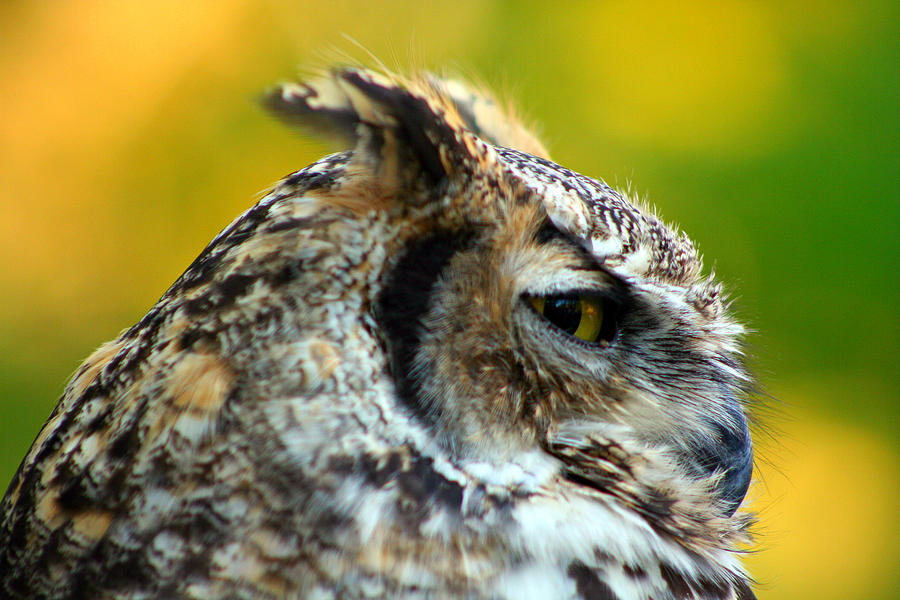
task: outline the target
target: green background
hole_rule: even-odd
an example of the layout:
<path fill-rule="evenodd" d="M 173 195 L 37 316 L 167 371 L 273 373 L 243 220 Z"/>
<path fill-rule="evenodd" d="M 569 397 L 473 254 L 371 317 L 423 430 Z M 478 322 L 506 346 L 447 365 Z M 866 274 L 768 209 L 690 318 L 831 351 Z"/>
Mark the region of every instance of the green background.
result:
<path fill-rule="evenodd" d="M 894 542 L 899 538 L 900 448 L 897 437 L 900 376 L 898 145 L 899 34 L 897 2 L 508 2 L 406 3 L 201 1 L 9 3 L 0 4 L 0 488 L 5 486 L 80 359 L 141 316 L 210 239 L 273 182 L 333 148 L 278 128 L 251 100 L 260 90 L 305 68 L 373 53 L 392 68 L 423 67 L 447 71 L 484 83 L 519 106 L 527 121 L 537 123 L 557 163 L 632 190 L 690 233 L 731 292 L 737 312 L 753 331 L 747 350 L 766 394 L 758 433 L 759 479 L 752 492 L 760 550 L 747 558 L 764 598 L 888 598 L 900 594 Z"/>

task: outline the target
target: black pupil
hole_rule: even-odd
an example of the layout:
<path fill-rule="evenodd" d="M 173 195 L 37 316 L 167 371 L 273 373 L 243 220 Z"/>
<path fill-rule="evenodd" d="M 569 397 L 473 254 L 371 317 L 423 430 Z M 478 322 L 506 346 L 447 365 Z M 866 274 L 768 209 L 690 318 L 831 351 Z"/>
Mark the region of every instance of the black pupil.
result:
<path fill-rule="evenodd" d="M 546 299 L 543 314 L 552 323 L 570 335 L 574 335 L 580 325 L 581 317 L 581 312 L 579 308 L 579 299 L 568 297 L 552 297 Z"/>

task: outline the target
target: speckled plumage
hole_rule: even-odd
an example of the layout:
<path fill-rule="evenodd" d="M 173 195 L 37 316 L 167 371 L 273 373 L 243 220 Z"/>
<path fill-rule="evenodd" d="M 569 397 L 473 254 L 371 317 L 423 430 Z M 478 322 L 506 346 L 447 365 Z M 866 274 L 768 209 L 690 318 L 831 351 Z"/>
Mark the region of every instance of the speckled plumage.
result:
<path fill-rule="evenodd" d="M 754 597 L 737 553 L 746 543 L 750 516 L 736 511 L 746 492 L 753 460 L 742 398 L 750 381 L 740 362 L 740 326 L 729 317 L 717 284 L 703 275 L 693 243 L 610 187 L 551 163 L 541 143 L 485 97 L 460 84 L 429 77 L 409 79 L 343 67 L 311 83 L 285 84 L 267 96 L 264 104 L 289 123 L 342 135 L 352 146 L 289 176 L 218 235 L 142 320 L 91 355 L 77 372 L 18 470 L 0 507 L 0 589 L 2 597 L 281 598 L 409 597 L 666 599 Z M 591 343 L 574 338 L 529 305 L 530 297 L 603 297 L 608 337 Z"/>

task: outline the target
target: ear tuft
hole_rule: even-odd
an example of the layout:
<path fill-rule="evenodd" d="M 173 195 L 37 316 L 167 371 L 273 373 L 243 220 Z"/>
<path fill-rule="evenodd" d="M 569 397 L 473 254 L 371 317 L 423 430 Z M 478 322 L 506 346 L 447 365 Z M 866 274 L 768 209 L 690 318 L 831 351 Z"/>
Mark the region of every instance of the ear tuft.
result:
<path fill-rule="evenodd" d="M 308 82 L 283 84 L 265 95 L 262 100 L 265 107 L 283 121 L 293 126 L 308 127 L 328 135 L 340 135 L 355 146 L 355 160 L 364 162 L 376 169 L 399 175 L 398 171 L 411 169 L 426 176 L 434 183 L 465 173 L 471 173 L 493 155 L 493 150 L 468 130 L 454 103 L 435 85 L 406 80 L 397 76 L 382 75 L 362 68 L 343 67 L 332 70 L 326 77 Z"/>

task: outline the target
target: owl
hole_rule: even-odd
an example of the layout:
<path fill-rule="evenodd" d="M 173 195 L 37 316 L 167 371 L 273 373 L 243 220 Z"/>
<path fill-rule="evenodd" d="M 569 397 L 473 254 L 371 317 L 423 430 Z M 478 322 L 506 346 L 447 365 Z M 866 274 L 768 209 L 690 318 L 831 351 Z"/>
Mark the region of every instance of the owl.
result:
<path fill-rule="evenodd" d="M 748 426 L 751 379 L 741 361 L 742 327 L 731 318 L 719 284 L 705 274 L 693 242 L 619 191 L 553 163 L 538 140 L 488 96 L 454 80 L 421 74 L 406 77 L 349 65 L 269 92 L 262 103 L 286 123 L 339 137 L 348 147 L 288 176 L 216 237 L 139 322 L 94 352 L 79 368 L 17 471 L 0 506 L 0 597 L 13 598 L 433 598 L 753 599 L 752 582 L 740 564 L 753 518 L 740 508 L 752 475 L 752 444 Z"/>

